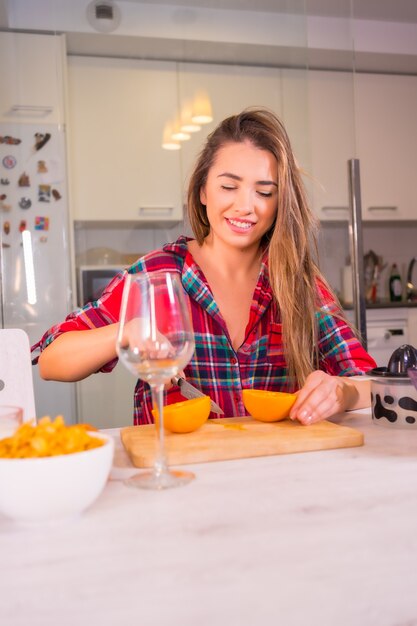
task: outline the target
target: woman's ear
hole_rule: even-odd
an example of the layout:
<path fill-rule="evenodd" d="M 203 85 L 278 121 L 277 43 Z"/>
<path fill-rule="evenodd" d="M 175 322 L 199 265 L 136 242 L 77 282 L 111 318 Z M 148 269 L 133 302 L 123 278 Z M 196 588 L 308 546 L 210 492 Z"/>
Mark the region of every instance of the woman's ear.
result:
<path fill-rule="evenodd" d="M 200 190 L 200 201 L 202 204 L 202 205 L 206 206 L 207 202 L 205 187 L 201 187 Z"/>

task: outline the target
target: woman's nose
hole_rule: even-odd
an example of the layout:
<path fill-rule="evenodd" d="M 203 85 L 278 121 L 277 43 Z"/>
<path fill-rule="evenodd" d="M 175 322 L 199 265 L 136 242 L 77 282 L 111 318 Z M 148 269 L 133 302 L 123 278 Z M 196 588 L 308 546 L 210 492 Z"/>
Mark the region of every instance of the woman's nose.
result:
<path fill-rule="evenodd" d="M 235 207 L 235 211 L 240 214 L 244 214 L 246 215 L 252 213 L 254 209 L 254 195 L 250 189 L 240 188 L 238 193 L 236 197 Z"/>

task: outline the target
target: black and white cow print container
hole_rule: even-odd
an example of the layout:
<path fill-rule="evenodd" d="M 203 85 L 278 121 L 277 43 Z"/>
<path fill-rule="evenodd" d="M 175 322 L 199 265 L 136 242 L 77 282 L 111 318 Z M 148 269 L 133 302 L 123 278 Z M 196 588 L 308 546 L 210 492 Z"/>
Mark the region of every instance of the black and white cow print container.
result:
<path fill-rule="evenodd" d="M 417 429 L 417 389 L 412 380 L 417 367 L 417 349 L 407 343 L 398 348 L 392 353 L 387 367 L 378 367 L 367 373 L 371 378 L 371 395 L 372 417 L 374 423 L 396 428 Z"/>
<path fill-rule="evenodd" d="M 371 374 L 371 394 L 372 416 L 374 423 L 390 427 L 413 429 L 417 429 L 417 391 L 410 379 L 407 377 L 390 377 L 386 376 L 377 377 L 373 377 L 375 370 Z"/>

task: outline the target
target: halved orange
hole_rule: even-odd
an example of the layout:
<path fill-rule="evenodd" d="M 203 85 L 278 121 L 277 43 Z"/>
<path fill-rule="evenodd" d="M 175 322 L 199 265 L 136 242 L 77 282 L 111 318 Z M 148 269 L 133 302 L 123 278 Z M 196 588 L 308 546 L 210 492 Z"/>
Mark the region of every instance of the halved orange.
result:
<path fill-rule="evenodd" d="M 280 421 L 288 417 L 290 410 L 296 399 L 296 394 L 281 392 L 275 392 L 263 390 L 249 389 L 245 389 L 242 393 L 244 406 L 254 419 L 266 422 Z"/>
<path fill-rule="evenodd" d="M 196 430 L 202 426 L 208 419 L 210 411 L 210 396 L 203 396 L 205 397 L 196 398 L 175 403 L 164 406 L 163 412 L 165 429 L 175 433 L 188 433 Z M 158 413 L 153 408 L 152 413 L 156 424 L 158 427 Z"/>

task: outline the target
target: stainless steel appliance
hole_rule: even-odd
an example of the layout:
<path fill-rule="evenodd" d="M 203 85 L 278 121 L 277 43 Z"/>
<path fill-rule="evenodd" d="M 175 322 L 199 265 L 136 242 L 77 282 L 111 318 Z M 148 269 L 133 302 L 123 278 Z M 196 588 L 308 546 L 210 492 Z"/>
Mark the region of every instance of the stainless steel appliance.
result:
<path fill-rule="evenodd" d="M 78 290 L 77 299 L 79 306 L 83 306 L 88 302 L 95 300 L 99 297 L 102 292 L 104 287 L 121 271 L 125 268 L 121 265 L 83 265 L 78 268 L 78 282 L 77 286 Z"/>
<path fill-rule="evenodd" d="M 49 124 L 3 123 L 0 127 L 0 260 L 0 324 L 2 328 L 20 328 L 26 331 L 32 344 L 36 343 L 50 326 L 62 320 L 73 309 L 70 268 L 65 137 L 62 126 Z M 36 411 L 38 416 L 63 414 L 67 422 L 75 421 L 75 388 L 73 384 L 42 381 L 38 374 L 38 367 L 33 368 Z"/>
<path fill-rule="evenodd" d="M 367 334 L 366 313 L 365 292 L 363 251 L 361 194 L 360 181 L 360 164 L 358 159 L 349 159 L 348 164 L 349 188 L 349 205 L 350 211 L 349 228 L 350 250 L 352 263 L 353 281 L 353 296 L 355 316 L 355 326 L 359 331 L 362 344 L 367 350 Z"/>

